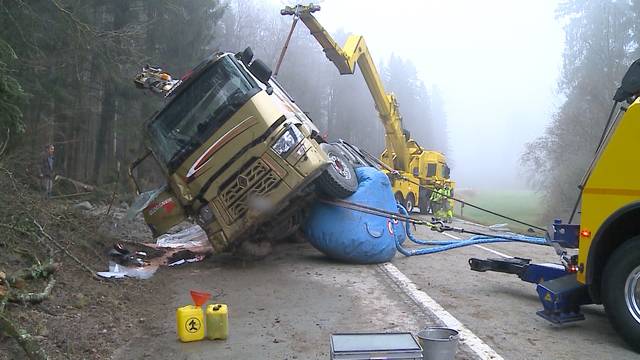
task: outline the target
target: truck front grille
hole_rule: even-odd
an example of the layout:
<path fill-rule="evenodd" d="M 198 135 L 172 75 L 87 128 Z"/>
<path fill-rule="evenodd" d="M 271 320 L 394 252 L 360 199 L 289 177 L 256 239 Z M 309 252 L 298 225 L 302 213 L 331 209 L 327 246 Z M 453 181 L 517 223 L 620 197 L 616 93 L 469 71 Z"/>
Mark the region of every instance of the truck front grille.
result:
<path fill-rule="evenodd" d="M 266 197 L 272 189 L 276 187 L 280 180 L 277 176 L 262 160 L 258 159 L 250 166 L 239 173 L 234 180 L 222 190 L 219 196 L 219 200 L 228 213 L 230 224 L 245 214 L 248 210 L 249 206 L 248 202 L 251 197 Z"/>

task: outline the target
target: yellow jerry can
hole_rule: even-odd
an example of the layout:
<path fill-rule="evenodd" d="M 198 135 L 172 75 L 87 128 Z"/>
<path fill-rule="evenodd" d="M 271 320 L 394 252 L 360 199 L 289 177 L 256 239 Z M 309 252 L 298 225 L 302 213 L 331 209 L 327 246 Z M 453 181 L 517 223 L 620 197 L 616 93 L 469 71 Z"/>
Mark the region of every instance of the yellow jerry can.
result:
<path fill-rule="evenodd" d="M 177 309 L 176 313 L 177 325 L 177 332 L 179 339 L 183 342 L 188 342 L 201 340 L 205 338 L 204 317 L 202 306 L 187 305 Z"/>
<path fill-rule="evenodd" d="M 228 309 L 227 305 L 223 304 L 209 304 L 206 309 L 206 315 L 207 337 L 208 339 L 213 340 L 219 339 L 222 340 L 227 339 L 228 335 Z"/>

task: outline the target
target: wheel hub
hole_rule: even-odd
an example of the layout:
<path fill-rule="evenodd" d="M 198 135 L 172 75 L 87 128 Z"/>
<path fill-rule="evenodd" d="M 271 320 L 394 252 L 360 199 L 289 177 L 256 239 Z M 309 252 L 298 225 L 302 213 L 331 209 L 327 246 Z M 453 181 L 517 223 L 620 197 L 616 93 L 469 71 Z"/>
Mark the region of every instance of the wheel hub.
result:
<path fill-rule="evenodd" d="M 640 323 L 640 265 L 632 271 L 627 278 L 625 286 L 625 299 L 627 307 L 631 314 L 638 323 Z"/>
<path fill-rule="evenodd" d="M 348 180 L 351 179 L 351 173 L 348 168 L 341 160 L 341 159 L 334 155 L 335 154 L 330 154 L 329 157 L 332 163 L 333 168 L 335 169 L 337 173 L 343 177 Z"/>

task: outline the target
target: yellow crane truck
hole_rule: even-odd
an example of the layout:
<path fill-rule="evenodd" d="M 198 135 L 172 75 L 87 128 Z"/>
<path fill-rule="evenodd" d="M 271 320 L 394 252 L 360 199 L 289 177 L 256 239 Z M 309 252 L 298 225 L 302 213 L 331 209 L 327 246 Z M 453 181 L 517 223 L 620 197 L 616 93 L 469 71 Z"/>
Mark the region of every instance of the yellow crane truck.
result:
<path fill-rule="evenodd" d="M 298 19 L 303 22 L 320 45 L 328 58 L 336 67 L 341 75 L 354 73 L 357 64 L 362 73 L 374 101 L 376 109 L 385 129 L 385 149 L 381 155 L 380 160 L 401 176 L 394 176 L 389 172 L 395 197 L 410 213 L 416 205 L 426 215 L 430 196 L 430 189 L 441 189 L 446 185 L 452 189 L 455 183 L 450 180 L 450 171 L 443 153 L 423 149 L 403 126 L 396 97 L 391 93 L 386 92 L 363 36 L 351 34 L 341 48 L 312 14 L 321 8 L 316 4 L 288 6 L 281 10 L 281 14 L 294 16 L 294 26 Z"/>
<path fill-rule="evenodd" d="M 597 148 L 595 156 L 579 186 L 580 195 L 567 224 L 555 219 L 550 239 L 562 256 L 564 267 L 559 269 L 540 264 L 532 264 L 526 259 L 513 258 L 480 260 L 469 259 L 471 269 L 478 271 L 495 271 L 516 274 L 523 280 L 537 284 L 537 291 L 544 308 L 537 313 L 544 318 L 555 323 L 563 323 L 585 319 L 579 307 L 588 304 L 603 304 L 609 319 L 617 331 L 635 351 L 640 352 L 640 168 L 638 161 L 640 154 L 640 97 L 640 59 L 630 66 L 613 98 L 614 103 Z M 580 224 L 572 224 L 578 206 L 580 206 Z M 567 256 L 563 249 L 577 249 L 577 255 Z"/>
<path fill-rule="evenodd" d="M 351 160 L 343 155 L 347 148 L 325 143 L 316 127 L 271 75 L 271 70 L 248 49 L 236 54 L 219 52 L 211 55 L 179 81 L 160 69 L 146 66 L 134 81 L 136 86 L 165 96 L 167 101 L 163 108 L 145 122 L 143 129 L 147 151 L 129 166 L 129 174 L 138 196 L 132 207 L 132 214 L 141 211 L 154 236 L 159 236 L 187 218 L 192 219 L 204 229 L 216 252 L 232 249 L 246 239 L 277 239 L 293 233 L 301 223 L 306 206 L 319 190 L 333 197 L 346 197 L 357 189 L 357 181 Z M 161 166 L 167 186 L 141 194 L 136 169 L 149 155 Z"/>

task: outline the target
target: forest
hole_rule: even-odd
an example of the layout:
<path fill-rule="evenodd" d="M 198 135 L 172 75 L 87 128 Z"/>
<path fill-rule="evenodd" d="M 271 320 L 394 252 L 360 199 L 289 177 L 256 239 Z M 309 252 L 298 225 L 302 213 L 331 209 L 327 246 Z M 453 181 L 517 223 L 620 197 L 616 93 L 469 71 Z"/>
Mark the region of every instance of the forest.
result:
<path fill-rule="evenodd" d="M 250 45 L 256 55 L 273 68 L 290 26 L 291 19 L 279 15 L 279 4 L 255 0 L 234 0 L 230 1 L 198 0 L 183 2 L 168 0 L 134 1 L 39 0 L 35 1 L 8 0 L 0 2 L 0 128 L 3 138 L 9 137 L 9 154 L 29 174 L 47 144 L 55 144 L 58 171 L 65 176 L 94 185 L 119 183 L 126 186 L 125 168 L 143 151 L 144 145 L 140 130 L 143 122 L 162 106 L 162 100 L 135 89 L 131 80 L 145 63 L 157 66 L 179 77 L 213 51 L 239 52 Z M 295 31 L 278 79 L 314 121 L 328 139 L 342 138 L 377 154 L 383 150 L 383 128 L 378 119 L 371 98 L 361 75 L 341 77 L 306 29 L 300 25 Z M 446 151 L 446 116 L 437 90 L 430 90 L 418 76 L 414 66 L 398 54 L 377 61 L 387 87 L 397 95 L 406 127 L 425 148 Z M 338 41 L 343 42 L 350 28 L 333 34 Z"/>
<path fill-rule="evenodd" d="M 561 2 L 557 9 L 558 20 L 565 23 L 565 47 L 563 61 L 562 75 L 558 82 L 558 96 L 565 99 L 549 123 L 544 134 L 527 144 L 521 159 L 531 183 L 544 197 L 546 218 L 568 217 L 578 196 L 578 185 L 594 155 L 611 107 L 613 95 L 629 65 L 640 56 L 640 24 L 637 19 L 640 14 L 640 1 L 586 0 L 571 0 Z"/>

